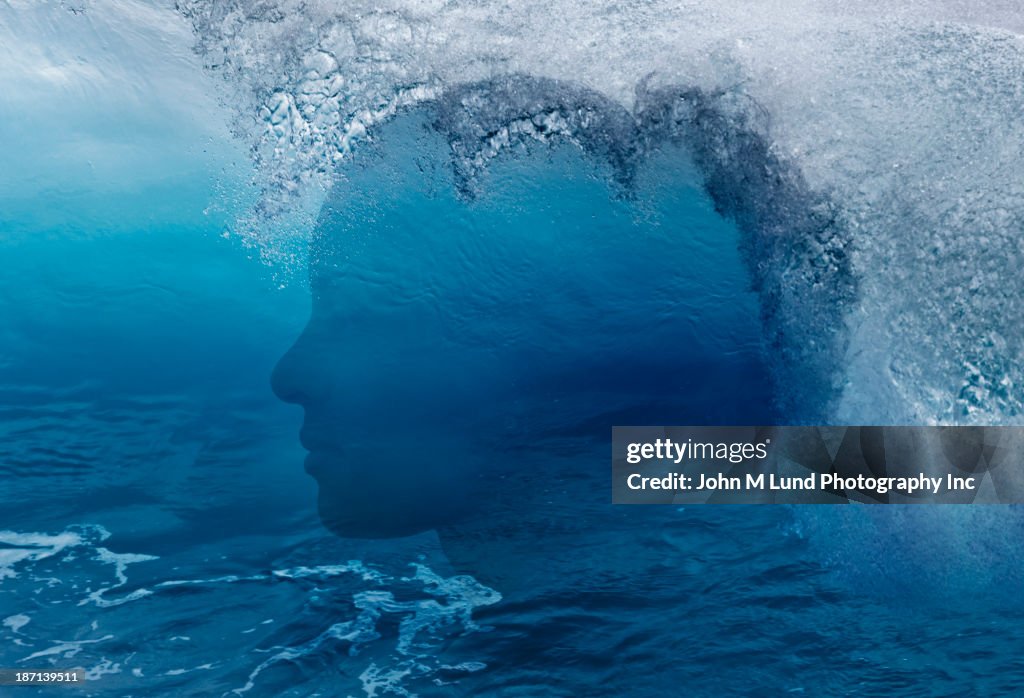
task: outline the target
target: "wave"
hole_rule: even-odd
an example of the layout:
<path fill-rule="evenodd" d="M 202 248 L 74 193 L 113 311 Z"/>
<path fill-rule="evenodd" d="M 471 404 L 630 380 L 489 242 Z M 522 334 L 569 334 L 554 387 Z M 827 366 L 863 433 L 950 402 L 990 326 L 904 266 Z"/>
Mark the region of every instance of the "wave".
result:
<path fill-rule="evenodd" d="M 720 96 L 758 106 L 760 121 L 748 140 L 763 151 L 743 165 L 719 136 L 755 125 L 747 108 L 748 123 L 719 129 L 727 110 L 705 122 L 707 132 L 691 129 L 688 141 L 702 162 L 710 191 L 724 211 L 763 230 L 784 230 L 803 241 L 776 266 L 761 263 L 755 276 L 776 329 L 771 341 L 783 353 L 807 354 L 824 345 L 811 375 L 836 366 L 826 419 L 846 423 L 985 423 L 1018 419 L 1024 407 L 1024 370 L 1014 358 L 1024 346 L 1024 332 L 1006 320 L 1020 315 L 1021 294 L 1012 278 L 1024 255 L 1017 241 L 1024 217 L 1020 157 L 1024 135 L 1019 123 L 1024 97 L 1015 86 L 1024 62 L 1019 23 L 1000 3 L 961 5 L 926 1 L 852 12 L 835 3 L 788 2 L 757 10 L 744 3 L 650 2 L 628 7 L 596 3 L 531 2 L 512 11 L 498 4 L 408 3 L 246 2 L 217 3 L 195 0 L 176 3 L 193 26 L 204 63 L 246 94 L 235 112 L 264 176 L 263 213 L 270 216 L 311 183 L 328 187 L 340 164 L 373 126 L 406 106 L 500 74 L 521 73 L 574 85 L 628 110 L 636 103 L 650 116 L 649 100 L 688 91 L 713 111 L 726 104 Z M 793 287 L 777 288 L 801 254 L 818 255 L 811 274 Z M 808 312 L 791 314 L 789 290 L 812 292 Z M 768 176 L 779 166 L 784 184 L 753 177 L 751 162 Z M 800 205 L 771 199 L 781 185 Z M 828 309 L 824 320 L 803 328 L 818 306 Z"/>
<path fill-rule="evenodd" d="M 427 2 L 337 3 L 293 0 L 185 0 L 157 5 L 127 0 L 112 5 L 87 1 L 11 2 L 3 6 L 6 45 L 52 46 L 51 51 L 5 51 L 5 124 L 23 124 L 34 154 L 48 153 L 59 145 L 34 136 L 68 109 L 82 115 L 74 127 L 89 132 L 73 142 L 88 170 L 72 167 L 48 174 L 77 187 L 84 178 L 108 189 L 140 179 L 159 181 L 161 172 L 143 166 L 152 148 L 185 153 L 176 124 L 200 123 L 213 142 L 225 139 L 218 122 L 229 119 L 257 166 L 257 203 L 244 215 L 252 199 L 234 171 L 217 206 L 235 214 L 234 232 L 268 259 L 299 267 L 312 216 L 353 150 L 372 137 L 372 130 L 405 108 L 499 75 L 522 74 L 578 86 L 631 113 L 653 95 L 684 89 L 758 106 L 745 110 L 769 154 L 822 206 L 817 218 L 780 217 L 784 226 L 831 227 L 844 254 L 845 282 L 814 294 L 851 302 L 817 327 L 798 333 L 800 319 L 778 320 L 782 352 L 826 344 L 819 363 L 837 368 L 828 382 L 829 404 L 804 410 L 843 423 L 1019 423 L 1024 405 L 1024 369 L 1020 362 L 1024 331 L 1008 320 L 1022 313 L 1014 272 L 1024 256 L 1017 241 L 1024 219 L 1021 191 L 1022 97 L 1015 85 L 1024 63 L 1019 15 L 1000 2 L 959 3 L 940 0 L 860 5 L 792 0 L 761 9 L 737 2 L 645 2 L 624 7 L 604 3 L 529 2 L 513 11 L 497 3 Z M 44 158 L 35 160 L 36 176 L 9 182 L 11 191 L 33 194 Z M 767 314 L 778 316 L 790 300 L 765 293 Z M 161 123 L 159 143 L 140 127 L 156 119 Z M 24 114 L 39 114 L 43 128 L 28 129 Z M 237 152 L 217 146 L 217 158 L 225 165 Z M 704 162 L 710 188 L 715 189 L 713 163 Z M 10 156 L 27 167 L 29 158 L 15 148 Z M 114 139 L 117 124 L 134 139 Z"/>
<path fill-rule="evenodd" d="M 605 166 L 619 196 L 632 197 L 638 172 L 668 146 L 679 145 L 691 153 L 716 212 L 736 223 L 754 289 L 760 293 L 762 313 L 782 412 L 792 421 L 813 421 L 825 418 L 836 399 L 835 370 L 845 345 L 844 314 L 856 296 L 856 283 L 850 267 L 851 237 L 837 205 L 825 194 L 811 190 L 795 164 L 772 150 L 764 114 L 757 102 L 737 90 L 706 91 L 698 87 L 639 88 L 634 109 L 628 110 L 596 91 L 550 79 L 514 75 L 453 87 L 420 105 L 426 120 L 447 142 L 455 187 L 465 199 L 486 195 L 486 177 L 489 164 L 533 144 L 568 141 Z"/>
<path fill-rule="evenodd" d="M 130 198 L 151 222 L 154 198 L 134 197 L 137 180 L 192 182 L 205 195 L 206 182 L 184 155 L 172 179 L 164 165 L 190 148 L 218 150 L 218 167 L 234 157 L 221 117 L 250 149 L 259 199 L 233 229 L 269 260 L 291 260 L 312 226 L 284 222 L 297 207 L 314 211 L 385 122 L 422 108 L 447 140 L 453 174 L 466 201 L 486 194 L 489 165 L 526 147 L 569 142 L 605 167 L 614 195 L 630 198 L 635 178 L 664 147 L 687 150 L 719 215 L 735 220 L 750 279 L 757 288 L 786 420 L 855 423 L 1013 423 L 1024 410 L 1020 269 L 1024 256 L 1022 40 L 1019 11 L 1000 2 L 861 3 L 852 13 L 836 0 L 786 0 L 762 9 L 737 0 L 661 0 L 624 4 L 525 0 L 512 6 L 486 1 L 170 0 L 8 0 L 0 4 L 0 117 L 10 129 L 11 185 L 33 211 L 55 191 L 101 188 L 121 207 Z M 158 691 L 186 695 L 214 685 L 248 695 L 287 691 L 300 676 L 308 693 L 337 691 L 335 667 L 371 696 L 489 678 L 478 671 L 517 655 L 480 657 L 475 636 L 450 664 L 434 649 L 478 628 L 472 615 L 501 597 L 471 578 L 438 576 L 421 562 L 406 576 L 295 543 L 309 554 L 293 559 L 254 536 L 252 554 L 222 556 L 202 527 L 222 527 L 229 517 L 206 511 L 224 492 L 251 511 L 246 482 L 267 489 L 250 449 L 233 438 L 271 421 L 262 412 L 212 419 L 236 395 L 225 392 L 201 410 L 189 396 L 98 403 L 90 393 L 9 386 L 8 429 L 20 446 L 0 449 L 22 476 L 11 492 L 32 489 L 74 495 L 93 482 L 107 500 L 85 499 L 71 520 L 96 520 L 108 501 L 120 508 L 111 529 L 140 536 L 187 521 L 196 553 L 184 560 L 151 543 L 125 543 L 150 554 L 118 552 L 98 527 L 44 523 L 0 534 L 1 632 L 13 663 L 78 663 L 113 691 L 130 692 L 142 676 Z M 1020 519 L 1014 509 L 879 509 L 768 511 L 767 519 L 717 510 L 684 511 L 664 537 L 676 550 L 664 564 L 694 579 L 686 588 L 672 585 L 650 617 L 678 607 L 691 619 L 727 609 L 721 637 L 693 637 L 707 663 L 728 662 L 749 624 L 749 579 L 763 591 L 754 604 L 782 611 L 771 648 L 792 657 L 794 637 L 808 655 L 840 637 L 848 665 L 891 624 L 890 609 L 941 588 L 955 595 L 1012 588 Z M 1005 677 L 1002 649 L 1019 641 L 1018 621 L 995 602 L 921 625 L 920 659 L 978 618 L 1007 619 L 964 640 L 991 670 L 971 674 Z M 519 621 L 549 618 L 582 630 L 574 599 L 557 598 L 531 616 L 504 610 L 510 648 L 521 642 Z M 884 600 L 863 617 L 861 605 L 810 582 L 793 592 L 805 572 L 834 572 L 855 591 Z M 790 514 L 824 567 L 802 564 L 803 549 L 769 534 Z M 635 609 L 615 607 L 603 617 L 632 620 L 625 635 L 636 658 L 647 652 Z M 72 195 L 67 226 L 36 226 L 56 235 L 85 235 L 84 208 Z M 132 254 L 166 255 L 167 279 L 181 270 L 180 246 L 148 244 Z M 820 606 L 826 632 L 808 635 L 787 621 Z M 216 304 L 232 283 L 197 264 Z M 243 186 L 232 179 L 218 193 L 250 205 Z M 172 492 L 161 513 L 136 491 Z M 206 142 L 185 148 L 182 132 L 197 122 Z M 886 690 L 917 677 L 898 672 L 880 677 Z M 177 185 L 165 187 L 167 211 L 182 203 Z M 103 359 L 121 371 L 132 345 Z M 681 588 L 711 606 L 681 607 Z M 847 685 L 861 677 L 841 673 L 819 679 Z M 37 300 L 35 278 L 25 275 L 25 299 Z M 234 478 L 212 483 L 210 463 Z M 207 428 L 212 451 L 196 456 Z M 234 348 L 241 319 L 224 335 Z M 65 255 L 87 268 L 97 259 Z M 240 637 L 225 657 L 225 638 Z"/>

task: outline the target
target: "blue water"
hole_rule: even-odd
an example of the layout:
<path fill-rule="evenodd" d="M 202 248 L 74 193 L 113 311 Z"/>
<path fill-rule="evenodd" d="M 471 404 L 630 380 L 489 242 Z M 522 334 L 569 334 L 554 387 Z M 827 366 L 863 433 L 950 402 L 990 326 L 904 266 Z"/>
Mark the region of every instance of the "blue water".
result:
<path fill-rule="evenodd" d="M 533 696 L 1018 695 L 1024 690 L 1019 511 L 1000 507 L 617 507 L 610 504 L 608 442 L 614 424 L 780 424 L 834 421 L 836 404 L 861 388 L 837 376 L 866 285 L 850 263 L 859 229 L 842 211 L 842 193 L 815 188 L 773 144 L 759 102 L 692 87 L 638 88 L 633 111 L 575 83 L 515 75 L 462 83 L 384 116 L 334 169 L 318 198 L 291 200 L 295 216 L 267 216 L 269 184 L 253 173 L 245 146 L 218 119 L 216 100 L 159 91 L 114 99 L 85 57 L 78 66 L 85 82 L 33 113 L 12 97 L 3 102 L 0 132 L 12 146 L 0 196 L 0 668 L 81 669 L 88 680 L 78 687 L 7 689 L 16 695 L 173 696 Z M 33 10 L 108 32 L 94 5 Z M 137 68 L 157 85 L 180 87 L 177 74 L 140 59 Z M 110 26 L 144 44 L 148 32 L 115 15 Z M 11 32 L 29 11 L 3 8 Z M 50 88 L 10 79 L 19 96 Z M 101 51 L 92 63 L 133 64 Z M 879 422 L 901 405 L 873 404 Z M 1010 278 L 1012 265 L 988 270 Z"/>

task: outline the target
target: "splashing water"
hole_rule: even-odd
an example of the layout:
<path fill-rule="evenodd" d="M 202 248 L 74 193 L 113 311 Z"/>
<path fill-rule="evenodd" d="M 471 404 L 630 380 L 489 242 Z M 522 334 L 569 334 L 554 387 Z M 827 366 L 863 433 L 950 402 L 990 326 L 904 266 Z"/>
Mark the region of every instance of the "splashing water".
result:
<path fill-rule="evenodd" d="M 635 197 L 637 177 L 671 147 L 686 150 L 709 211 L 730 220 L 758 299 L 782 420 L 845 423 L 1017 423 L 1024 408 L 1024 298 L 1017 271 L 1023 263 L 1024 25 L 1017 4 L 1003 0 L 844 3 L 836 0 L 785 0 L 758 8 L 736 0 L 639 3 L 265 0 L 7 0 L 0 4 L 0 119 L 8 165 L 0 175 L 0 240 L 12 271 L 3 281 L 0 370 L 4 370 L 2 471 L 11 482 L 0 539 L 0 634 L 15 665 L 80 666 L 103 690 L 178 695 L 336 695 L 339 686 L 370 696 L 458 693 L 555 692 L 529 663 L 533 628 L 550 644 L 590 648 L 594 664 L 565 663 L 562 688 L 601 676 L 616 659 L 656 667 L 666 648 L 644 633 L 662 622 L 677 640 L 672 668 L 707 696 L 738 690 L 688 667 L 737 667 L 737 647 L 779 658 L 778 669 L 748 670 L 742 683 L 808 693 L 823 686 L 891 695 L 925 673 L 950 690 L 1018 691 L 1021 671 L 1005 651 L 1020 644 L 1019 610 L 996 592 L 1014 588 L 1020 515 L 1006 510 L 696 512 L 689 510 L 636 545 L 664 556 L 661 587 L 648 606 L 602 595 L 598 579 L 562 598 L 555 589 L 507 610 L 499 592 L 412 554 L 379 566 L 290 518 L 296 497 L 271 510 L 253 495 L 269 471 L 297 456 L 261 433 L 283 419 L 224 376 L 261 386 L 307 306 L 276 304 L 241 283 L 252 268 L 223 273 L 211 265 L 237 239 L 292 280 L 306 271 L 306 240 L 322 203 L 388 123 L 427 108 L 448 149 L 450 175 L 466 203 L 486 195 L 489 172 L 528 146 L 567 143 L 603 167 L 613 196 Z M 155 372 L 190 389 L 153 399 Z M 923 609 L 937 589 L 972 603 Z M 877 647 L 892 648 L 900 663 L 867 677 L 858 668 L 890 661 Z M 87 257 L 72 240 L 105 241 Z M 53 507 L 33 506 L 32 495 L 48 489 Z M 151 362 L 171 348 L 181 365 Z M 198 247 L 196 231 L 227 243 Z M 227 526 L 246 542 L 209 535 Z M 102 519 L 106 527 L 67 524 Z"/>
<path fill-rule="evenodd" d="M 483 664 L 470 662 L 453 670 L 436 650 L 451 636 L 486 631 L 471 618 L 475 610 L 499 602 L 501 595 L 464 576 L 443 577 L 421 563 L 412 564 L 413 575 L 397 577 L 356 560 L 342 564 L 286 567 L 255 573 L 199 578 L 159 578 L 174 571 L 165 567 L 156 577 L 139 570 L 160 567 L 159 556 L 114 552 L 103 546 L 111 534 L 101 526 L 83 525 L 54 534 L 0 531 L 0 576 L 19 586 L 35 586 L 33 601 L 3 618 L 4 640 L 17 648 L 17 666 L 36 668 L 52 663 L 64 670 L 80 668 L 89 682 L 103 678 L 105 690 L 117 690 L 119 674 L 146 678 L 147 691 L 186 691 L 178 695 L 201 695 L 203 681 L 226 682 L 242 680 L 231 695 L 268 695 L 275 690 L 309 690 L 328 677 L 308 676 L 297 683 L 287 667 L 314 664 L 340 650 L 363 663 L 359 679 L 366 695 L 415 695 L 402 686 L 430 680 L 440 671 L 456 677 L 480 670 Z M 246 610 L 244 618 L 236 617 L 229 628 L 221 624 L 209 636 L 202 619 L 185 622 L 179 611 L 167 616 L 167 609 L 182 604 L 195 608 L 226 605 Z M 217 643 L 230 629 L 239 633 L 249 654 L 249 670 L 219 653 Z M 292 605 L 294 617 L 260 617 L 260 607 L 251 603 L 262 596 L 275 614 Z M 93 608 L 86 626 L 79 625 L 67 607 Z M 0 590 L 0 602 L 5 609 L 15 608 L 14 590 Z M 198 672 L 210 676 L 183 684 L 184 676 Z M 341 615 L 351 615 L 348 619 L 331 621 Z"/>
<path fill-rule="evenodd" d="M 854 238 L 853 263 L 862 294 L 835 323 L 850 333 L 835 379 L 844 394 L 829 418 L 838 422 L 981 423 L 1017 418 L 1023 404 L 1021 367 L 1014 358 L 1024 346 L 1019 323 L 1019 290 L 1006 272 L 1019 266 L 1022 213 L 1019 116 L 1024 98 L 1015 77 L 1024 66 L 1019 17 L 1006 3 L 923 2 L 859 6 L 796 0 L 758 9 L 746 3 L 652 2 L 621 4 L 538 2 L 512 7 L 489 3 L 348 3 L 342 8 L 327 2 L 213 3 L 177 2 L 177 9 L 192 22 L 203 62 L 244 93 L 236 116 L 265 175 L 264 212 L 271 213 L 310 180 L 329 184 L 338 164 L 367 130 L 408 103 L 431 98 L 445 88 L 509 72 L 554 78 L 592 89 L 631 109 L 638 87 L 684 85 L 709 91 L 732 87 L 753 99 L 767 114 L 771 151 L 797 168 L 812 190 L 830 195 Z"/>

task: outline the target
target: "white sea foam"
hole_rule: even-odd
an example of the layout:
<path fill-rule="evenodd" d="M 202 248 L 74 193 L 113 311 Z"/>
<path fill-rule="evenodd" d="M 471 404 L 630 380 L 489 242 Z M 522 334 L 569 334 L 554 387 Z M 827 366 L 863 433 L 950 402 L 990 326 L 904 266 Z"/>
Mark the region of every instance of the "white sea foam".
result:
<path fill-rule="evenodd" d="M 272 0 L 180 0 L 174 3 L 9 0 L 0 6 L 5 123 L 27 123 L 25 114 L 60 113 L 59 103 L 119 106 L 96 117 L 115 126 L 144 101 L 151 115 L 154 96 L 177 121 L 210 120 L 233 118 L 234 130 L 248 143 L 259 172 L 260 202 L 240 229 L 268 257 L 301 267 L 302 242 L 324 187 L 366 131 L 408 104 L 432 98 L 451 86 L 516 72 L 592 88 L 630 109 L 638 86 L 680 85 L 741 90 L 766 111 L 773 151 L 796 165 L 810 187 L 835 199 L 856 241 L 853 260 L 860 297 L 844 314 L 850 340 L 835 380 L 847 388 L 829 418 L 846 422 L 985 422 L 1019 420 L 1024 410 L 1024 331 L 1014 320 L 1024 311 L 1014 272 L 1024 259 L 1019 240 L 1024 218 L 1020 74 L 1024 71 L 1020 8 L 1007 0 L 844 3 L 837 0 L 786 0 L 756 6 L 738 0 L 622 3 L 531 0 L 510 6 L 495 2 Z M 93 165 L 122 149 L 91 140 Z M 139 168 L 124 160 L 101 179 L 107 183 Z M 218 88 L 197 73 L 201 64 L 221 79 Z"/>
<path fill-rule="evenodd" d="M 83 530 L 77 529 L 69 529 L 57 534 L 32 533 L 23 533 L 12 531 L 0 531 L 0 559 L 0 579 L 17 577 L 19 565 L 40 561 L 60 554 L 71 549 L 85 544 L 86 540 L 83 536 Z M 100 527 L 87 527 L 84 531 L 102 539 L 108 537 L 110 533 Z"/>
<path fill-rule="evenodd" d="M 234 690 L 236 695 L 273 685 L 276 678 L 263 675 L 281 663 L 317 662 L 316 654 L 340 652 L 353 658 L 372 650 L 373 656 L 355 667 L 369 695 L 375 690 L 406 691 L 402 678 L 428 679 L 444 667 L 435 653 L 444 638 L 482 630 L 473 619 L 475 609 L 499 602 L 501 595 L 468 577 L 439 575 L 423 563 L 414 564 L 412 575 L 397 577 L 358 559 L 339 564 L 288 566 L 246 574 L 228 574 L 167 579 L 153 578 L 152 567 L 136 566 L 160 559 L 150 554 L 115 552 L 106 546 L 111 534 L 101 526 L 81 525 L 56 533 L 0 531 L 0 545 L 9 546 L 7 583 L 35 589 L 33 611 L 6 615 L 0 625 L 8 633 L 3 638 L 24 653 L 13 660 L 22 665 L 79 663 L 87 681 L 117 674 L 175 677 L 195 672 L 233 671 L 221 656 L 197 656 L 210 640 L 202 634 L 202 622 L 186 627 L 177 615 L 163 616 L 167 603 L 177 609 L 183 587 L 193 587 L 192 594 L 205 594 L 216 605 L 223 598 L 237 598 L 239 584 L 254 594 L 265 590 L 279 600 L 282 587 L 293 588 L 300 605 L 317 607 L 313 622 L 324 626 L 310 634 L 304 626 L 310 619 L 284 624 L 271 618 L 249 621 L 251 667 L 246 682 Z M 114 647 L 129 641 L 131 632 L 155 639 L 152 648 L 141 644 L 122 656 L 110 653 Z M 345 614 L 340 618 L 323 617 L 323 595 L 340 593 L 348 602 L 329 606 Z M 85 605 L 95 608 L 86 629 L 79 620 L 70 619 L 64 607 Z M 267 645 L 268 636 L 295 637 L 296 632 L 307 638 L 295 644 Z M 195 634 L 171 634 L 157 628 L 195 627 Z M 232 611 L 246 615 L 247 605 L 224 611 L 223 623 L 233 623 Z M 380 620 L 398 626 L 397 637 L 386 637 Z M 470 673 L 485 666 L 477 661 L 457 670 Z M 142 619 L 151 617 L 158 626 L 148 627 Z M 131 618 L 131 630 L 123 628 L 124 618 Z M 178 649 L 167 655 L 166 642 Z M 181 662 L 184 655 L 194 662 Z"/>
<path fill-rule="evenodd" d="M 99 607 L 107 607 L 119 605 L 133 601 L 148 595 L 153 592 L 145 589 L 137 589 L 125 595 L 115 599 L 106 598 L 107 593 L 125 586 L 128 582 L 126 571 L 128 565 L 159 559 L 155 556 L 141 554 L 119 553 L 114 553 L 107 549 L 101 547 L 96 549 L 95 559 L 102 563 L 114 566 L 115 583 L 111 586 L 99 588 L 80 601 L 79 606 L 91 603 Z"/>
<path fill-rule="evenodd" d="M 84 676 L 86 681 L 94 681 L 99 680 L 106 675 L 112 675 L 121 673 L 122 669 L 121 663 L 113 661 L 103 657 L 97 664 L 85 670 Z"/>
<path fill-rule="evenodd" d="M 60 641 L 51 646 L 28 655 L 19 660 L 22 663 L 30 662 L 36 659 L 54 656 L 57 656 L 63 659 L 71 659 L 78 655 L 86 646 L 101 643 L 114 638 L 114 635 L 107 635 L 96 639 L 69 641 Z"/>
<path fill-rule="evenodd" d="M 6 617 L 3 621 L 3 625 L 11 629 L 11 632 L 17 634 L 21 628 L 28 624 L 31 620 L 29 616 L 24 614 L 17 614 Z"/>
<path fill-rule="evenodd" d="M 595 89 L 629 108 L 639 83 L 740 89 L 767 111 L 773 150 L 796 164 L 812 188 L 832 195 L 855 237 L 854 264 L 861 298 L 846 313 L 850 341 L 836 380 L 847 389 L 830 418 L 845 422 L 984 422 L 1019 418 L 1024 408 L 1024 369 L 1016 358 L 1024 349 L 1024 330 L 1012 320 L 1024 312 L 1015 272 L 1024 260 L 1019 233 L 1024 221 L 1022 171 L 1024 94 L 1018 84 L 1024 69 L 1023 19 L 1011 4 L 1000 0 L 972 3 L 948 0 L 850 5 L 831 0 L 792 0 L 759 6 L 737 0 L 633 3 L 525 2 L 512 7 L 497 3 L 406 2 L 336 3 L 292 0 L 222 3 L 188 0 L 178 6 L 195 27 L 198 50 L 210 66 L 244 94 L 238 112 L 266 181 L 266 213 L 312 181 L 327 182 L 364 127 L 392 113 L 397 102 L 425 98 L 448 86 L 512 72 L 553 78 Z"/>
<path fill-rule="evenodd" d="M 399 617 L 399 636 L 392 662 L 382 666 L 372 661 L 359 676 L 365 695 L 378 696 L 378 691 L 408 696 L 415 695 L 402 685 L 411 676 L 429 676 L 442 666 L 430 655 L 435 646 L 434 640 L 450 632 L 469 633 L 481 630 L 472 618 L 473 610 L 499 602 L 502 595 L 466 576 L 442 577 L 423 564 L 414 564 L 415 575 L 399 581 L 419 583 L 432 598 L 415 600 L 397 600 L 389 585 L 357 593 L 353 598 L 353 603 L 359 614 L 353 619 L 331 624 L 315 637 L 299 645 L 276 648 L 273 654 L 253 669 L 244 685 L 234 690 L 237 695 L 245 694 L 256 686 L 259 675 L 280 662 L 295 662 L 312 655 L 325 646 L 339 646 L 352 656 L 357 655 L 362 648 L 380 637 L 377 627 L 381 616 L 390 615 Z M 362 563 L 349 563 L 347 571 L 363 573 L 363 580 L 382 585 L 396 580 L 375 571 L 371 573 Z M 477 671 L 486 666 L 476 661 L 466 672 Z M 284 577 L 302 577 L 308 574 L 295 575 L 293 570 Z"/>

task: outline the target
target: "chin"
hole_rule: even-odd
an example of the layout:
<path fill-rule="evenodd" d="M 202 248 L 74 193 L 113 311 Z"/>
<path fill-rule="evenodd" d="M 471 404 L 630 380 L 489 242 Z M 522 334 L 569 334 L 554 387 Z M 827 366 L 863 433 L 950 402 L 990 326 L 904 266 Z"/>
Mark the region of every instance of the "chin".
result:
<path fill-rule="evenodd" d="M 454 517 L 448 516 L 441 510 L 426 507 L 417 501 L 404 502 L 395 500 L 393 492 L 389 498 L 378 498 L 365 493 L 358 499 L 347 495 L 339 496 L 327 489 L 321 487 L 318 498 L 318 513 L 323 525 L 336 536 L 344 538 L 369 539 L 381 539 L 406 537 L 432 530 L 450 522 Z"/>

